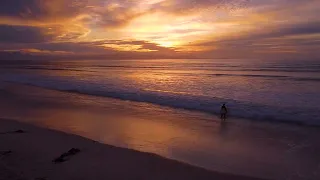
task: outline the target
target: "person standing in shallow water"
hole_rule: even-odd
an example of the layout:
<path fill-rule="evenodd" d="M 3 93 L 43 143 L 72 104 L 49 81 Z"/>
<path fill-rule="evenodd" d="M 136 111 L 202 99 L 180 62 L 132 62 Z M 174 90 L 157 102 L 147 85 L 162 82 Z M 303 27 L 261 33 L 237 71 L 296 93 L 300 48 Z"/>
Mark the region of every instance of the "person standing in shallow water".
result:
<path fill-rule="evenodd" d="M 225 120 L 224 121 L 226 120 L 226 116 L 228 112 L 227 107 L 226 108 L 225 104 L 223 104 L 220 111 L 221 115 L 221 120 Z"/>

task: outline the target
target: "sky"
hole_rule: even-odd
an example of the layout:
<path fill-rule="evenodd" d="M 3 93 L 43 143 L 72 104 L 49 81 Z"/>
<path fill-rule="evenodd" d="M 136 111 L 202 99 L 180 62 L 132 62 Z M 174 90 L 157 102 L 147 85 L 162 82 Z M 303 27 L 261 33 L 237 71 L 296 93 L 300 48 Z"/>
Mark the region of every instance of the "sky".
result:
<path fill-rule="evenodd" d="M 315 0 L 1 0 L 0 5 L 0 59 L 54 58 L 98 59 L 119 58 L 252 58 L 287 58 L 320 59 L 320 18 L 319 14 L 320 0 Z"/>

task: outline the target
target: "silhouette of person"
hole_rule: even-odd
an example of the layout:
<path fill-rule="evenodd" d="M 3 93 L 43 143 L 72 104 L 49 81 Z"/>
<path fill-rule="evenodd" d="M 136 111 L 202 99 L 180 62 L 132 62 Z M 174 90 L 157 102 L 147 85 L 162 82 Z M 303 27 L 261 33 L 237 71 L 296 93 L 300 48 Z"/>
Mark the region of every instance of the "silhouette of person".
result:
<path fill-rule="evenodd" d="M 225 104 L 223 104 L 220 111 L 221 117 L 221 119 L 225 121 L 226 120 L 226 116 L 228 112 L 227 107 L 226 108 Z"/>

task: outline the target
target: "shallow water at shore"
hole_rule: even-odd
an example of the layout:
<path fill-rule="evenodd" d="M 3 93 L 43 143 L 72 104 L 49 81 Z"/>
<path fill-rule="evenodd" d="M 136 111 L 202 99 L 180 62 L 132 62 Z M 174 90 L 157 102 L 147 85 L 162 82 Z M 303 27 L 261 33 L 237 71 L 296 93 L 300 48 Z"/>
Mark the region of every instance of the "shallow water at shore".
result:
<path fill-rule="evenodd" d="M 99 98 L 92 96 L 62 92 L 12 84 L 3 84 L 1 94 L 0 113 L 1 117 L 10 118 L 70 133 L 76 134 L 108 144 L 156 154 L 213 170 L 235 174 L 274 179 L 308 179 L 315 180 L 319 178 L 320 157 L 317 155 L 320 149 L 319 140 L 320 134 L 318 128 L 314 128 L 275 123 L 266 123 L 237 119 L 230 119 L 225 123 L 221 124 L 218 118 L 209 114 L 191 111 L 170 108 L 146 103 L 142 103 L 106 98 Z"/>

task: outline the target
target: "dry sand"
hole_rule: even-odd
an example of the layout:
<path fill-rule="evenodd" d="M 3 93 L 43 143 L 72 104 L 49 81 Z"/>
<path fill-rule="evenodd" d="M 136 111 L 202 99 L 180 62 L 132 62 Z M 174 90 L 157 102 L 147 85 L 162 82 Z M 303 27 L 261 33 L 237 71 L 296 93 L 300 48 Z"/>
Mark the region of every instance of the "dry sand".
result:
<path fill-rule="evenodd" d="M 166 159 L 157 155 L 121 148 L 103 144 L 78 136 L 37 127 L 10 120 L 0 119 L 0 180 L 70 180 L 75 179 L 80 180 L 96 180 L 101 179 L 117 180 L 119 179 L 128 180 L 132 179 L 137 180 L 157 180 L 167 180 L 171 179 L 178 180 L 212 179 L 219 180 L 252 180 L 258 178 L 252 178 L 214 172 L 203 169 L 172 160 Z M 64 162 L 56 163 L 52 161 L 64 153 L 68 152 L 71 148 L 78 148 L 80 152 L 63 157 Z"/>

